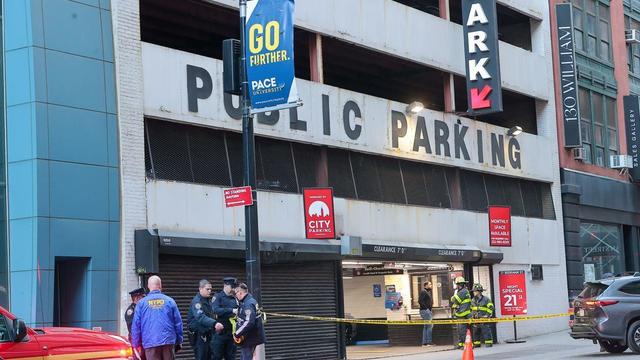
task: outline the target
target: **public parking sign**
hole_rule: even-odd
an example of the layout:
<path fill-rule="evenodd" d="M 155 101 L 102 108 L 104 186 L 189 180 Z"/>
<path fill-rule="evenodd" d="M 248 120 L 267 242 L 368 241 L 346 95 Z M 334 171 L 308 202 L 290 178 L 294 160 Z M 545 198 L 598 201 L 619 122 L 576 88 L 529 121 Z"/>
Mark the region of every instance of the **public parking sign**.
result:
<path fill-rule="evenodd" d="M 501 313 L 503 316 L 508 315 L 523 315 L 527 314 L 526 276 L 525 271 L 523 270 L 517 270 L 513 271 L 499 271 L 499 282 Z"/>
<path fill-rule="evenodd" d="M 225 205 L 228 209 L 230 207 L 243 206 L 249 206 L 253 204 L 253 200 L 252 196 L 251 187 L 247 186 L 239 187 L 227 189 L 224 190 L 224 195 Z"/>
<path fill-rule="evenodd" d="M 308 188 L 304 190 L 305 229 L 307 239 L 335 239 L 335 224 L 334 217 L 333 194 L 332 188 Z"/>

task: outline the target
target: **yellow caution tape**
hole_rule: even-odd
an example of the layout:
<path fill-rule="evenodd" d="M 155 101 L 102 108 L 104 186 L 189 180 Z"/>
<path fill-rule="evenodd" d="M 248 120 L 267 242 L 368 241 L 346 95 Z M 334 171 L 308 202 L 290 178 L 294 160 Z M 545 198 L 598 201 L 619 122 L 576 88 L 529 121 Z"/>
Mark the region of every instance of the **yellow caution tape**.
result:
<path fill-rule="evenodd" d="M 411 320 L 407 321 L 395 320 L 376 320 L 354 319 L 327 317 L 274 313 L 268 312 L 268 315 L 278 317 L 330 322 L 340 323 L 359 324 L 390 325 L 436 325 L 459 324 L 495 323 L 535 320 L 568 317 L 572 314 L 568 313 L 563 313 L 540 315 L 531 315 L 515 317 L 488 318 L 450 319 L 420 320 Z"/>

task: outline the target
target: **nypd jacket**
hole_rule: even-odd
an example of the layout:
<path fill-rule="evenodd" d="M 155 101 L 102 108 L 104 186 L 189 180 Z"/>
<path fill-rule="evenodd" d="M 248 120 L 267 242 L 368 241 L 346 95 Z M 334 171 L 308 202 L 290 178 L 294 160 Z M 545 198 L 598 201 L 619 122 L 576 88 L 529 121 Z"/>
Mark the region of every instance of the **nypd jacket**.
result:
<path fill-rule="evenodd" d="M 471 302 L 471 310 L 474 318 L 479 318 L 492 317 L 494 309 L 494 305 L 491 300 L 491 299 L 483 295 L 479 297 L 474 297 Z"/>
<path fill-rule="evenodd" d="M 239 305 L 235 297 L 226 295 L 223 291 L 219 291 L 214 297 L 213 303 L 212 305 L 214 314 L 217 316 L 218 321 L 222 323 L 224 327 L 223 332 L 231 332 L 231 323 L 229 319 L 235 316 L 233 310 L 238 308 Z"/>
<path fill-rule="evenodd" d="M 450 301 L 453 314 L 454 318 L 466 318 L 470 317 L 471 313 L 471 297 L 470 293 L 466 288 L 462 288 L 452 297 Z"/>
<path fill-rule="evenodd" d="M 245 339 L 241 347 L 252 347 L 266 343 L 266 338 L 263 325 L 262 318 L 257 316 L 257 301 L 249 294 L 247 294 L 241 303 L 238 313 L 238 319 L 237 328 L 235 334 L 236 337 L 240 337 L 244 336 Z"/>
<path fill-rule="evenodd" d="M 150 348 L 165 345 L 170 345 L 181 344 L 183 340 L 183 335 L 182 320 L 179 311 L 175 302 L 172 298 L 163 294 L 158 290 L 153 290 L 146 297 L 139 301 L 135 309 L 131 332 L 131 342 L 133 347 L 139 347 Z"/>
<path fill-rule="evenodd" d="M 193 332 L 201 335 L 208 335 L 213 329 L 216 323 L 210 300 L 207 298 L 203 297 L 198 293 L 193 298 L 189 309 L 187 321 L 188 329 Z"/>

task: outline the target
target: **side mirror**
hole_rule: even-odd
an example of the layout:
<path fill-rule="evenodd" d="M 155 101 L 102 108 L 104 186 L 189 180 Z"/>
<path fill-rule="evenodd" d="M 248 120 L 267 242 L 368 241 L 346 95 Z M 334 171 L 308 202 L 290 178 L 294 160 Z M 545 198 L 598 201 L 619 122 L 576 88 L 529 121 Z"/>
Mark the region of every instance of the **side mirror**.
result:
<path fill-rule="evenodd" d="M 22 342 L 27 335 L 27 329 L 26 325 L 24 321 L 20 319 L 16 319 L 15 321 L 14 319 L 14 342 Z"/>

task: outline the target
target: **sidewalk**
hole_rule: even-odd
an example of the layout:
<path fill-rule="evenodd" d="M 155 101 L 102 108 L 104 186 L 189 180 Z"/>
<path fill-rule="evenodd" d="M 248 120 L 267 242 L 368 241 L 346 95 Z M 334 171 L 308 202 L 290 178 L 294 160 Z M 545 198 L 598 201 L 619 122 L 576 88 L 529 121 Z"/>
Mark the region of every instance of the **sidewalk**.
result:
<path fill-rule="evenodd" d="M 347 347 L 347 360 L 354 360 L 377 359 L 392 357 L 400 357 L 446 351 L 452 349 L 453 345 L 440 346 L 436 346 L 425 348 L 418 346 L 401 346 L 379 345 L 355 345 Z"/>

